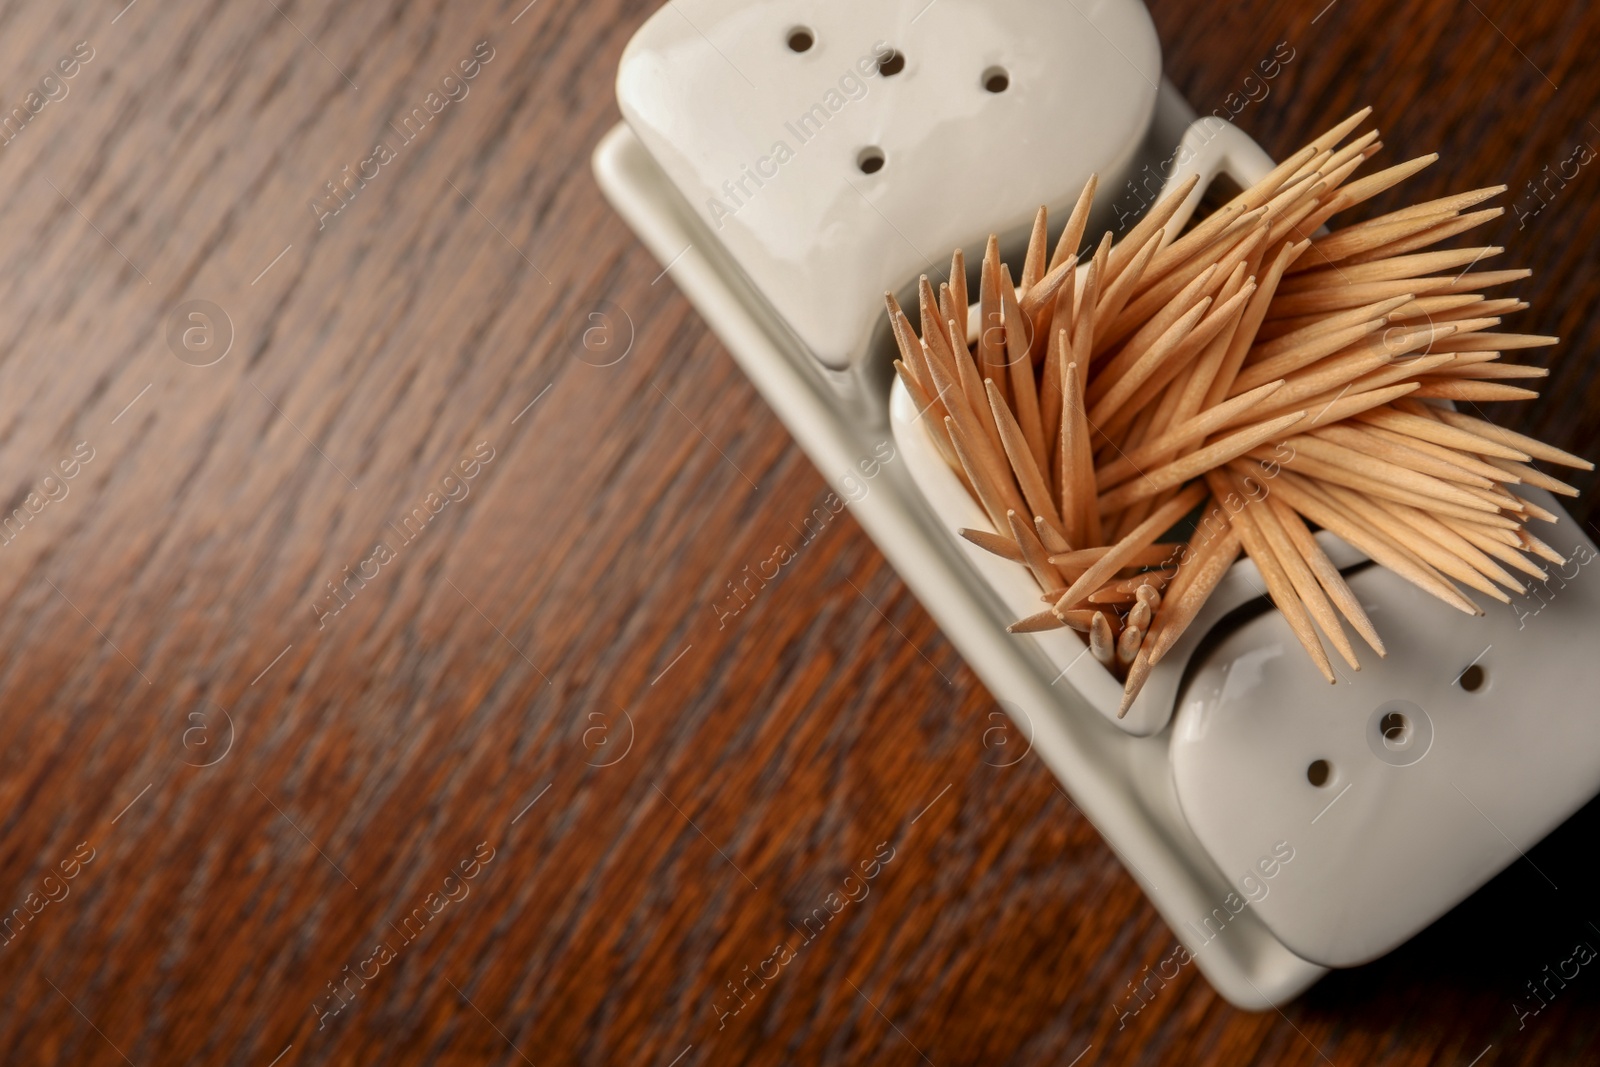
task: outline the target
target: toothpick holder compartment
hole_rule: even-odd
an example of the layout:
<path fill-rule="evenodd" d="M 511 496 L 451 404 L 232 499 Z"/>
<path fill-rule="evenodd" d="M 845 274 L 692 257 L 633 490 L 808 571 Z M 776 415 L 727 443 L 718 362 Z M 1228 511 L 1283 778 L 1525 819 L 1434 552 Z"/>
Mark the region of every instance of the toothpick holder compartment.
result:
<path fill-rule="evenodd" d="M 1068 627 L 1014 638 L 1035 645 L 1053 667 L 1052 686 L 1070 686 L 1114 726 L 1138 737 L 1157 734 L 1168 726 L 1179 686 L 1191 655 L 1216 623 L 1239 606 L 1260 596 L 1264 585 L 1247 559 L 1230 570 L 1188 631 L 1154 671 L 1126 715 L 1118 716 L 1123 685 L 1089 653 L 1086 636 Z M 1008 531 L 997 530 L 934 447 L 925 418 L 903 384 L 897 380 L 892 387 L 890 410 L 895 440 L 907 457 L 907 467 L 966 558 L 998 596 L 1009 619 L 1023 618 L 1040 610 L 1040 592 L 1025 569 L 1001 559 L 958 536 L 961 529 L 975 529 L 1005 535 Z M 1191 123 L 1158 171 L 1165 176 L 1158 190 L 1149 191 L 1151 202 L 1162 200 L 1193 177 L 1200 179 L 1173 216 L 1171 227 L 1178 230 L 1189 220 L 1213 181 L 1224 175 L 1241 188 L 1250 186 L 1273 168 L 1274 162 L 1251 138 L 1229 123 L 1211 116 Z M 1336 564 L 1345 566 L 1366 558 L 1339 540 L 1325 533 L 1319 540 Z M 1080 286 L 1089 266 L 1085 260 L 1078 268 Z M 974 323 L 978 313 L 976 304 L 969 311 Z"/>

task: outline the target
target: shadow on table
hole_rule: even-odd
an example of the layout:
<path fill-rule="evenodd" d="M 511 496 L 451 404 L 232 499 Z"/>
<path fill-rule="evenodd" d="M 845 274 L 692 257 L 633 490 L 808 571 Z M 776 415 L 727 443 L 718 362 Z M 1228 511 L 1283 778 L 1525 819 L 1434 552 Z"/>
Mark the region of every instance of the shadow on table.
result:
<path fill-rule="evenodd" d="M 1590 1031 L 1590 1041 L 1600 1040 L 1600 966 L 1600 864 L 1595 861 L 1600 834 L 1600 798 L 1581 809 L 1529 853 L 1412 940 L 1381 959 L 1363 967 L 1330 973 L 1301 1000 L 1303 1009 L 1340 1027 L 1371 1031 L 1436 1029 L 1471 1037 L 1465 1044 L 1503 1043 L 1512 1062 L 1518 1041 L 1537 1039 L 1567 1046 L 1575 1030 Z M 1581 942 L 1597 954 L 1584 966 L 1574 952 Z M 1532 982 L 1544 1003 L 1529 990 Z"/>

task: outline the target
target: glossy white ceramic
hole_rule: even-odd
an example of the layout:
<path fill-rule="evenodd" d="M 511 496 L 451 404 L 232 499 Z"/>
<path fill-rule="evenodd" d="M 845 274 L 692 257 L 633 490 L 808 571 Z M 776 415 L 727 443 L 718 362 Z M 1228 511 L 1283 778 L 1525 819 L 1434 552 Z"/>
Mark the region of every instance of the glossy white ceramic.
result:
<path fill-rule="evenodd" d="M 865 497 L 850 491 L 847 481 L 891 434 L 888 405 L 863 411 L 836 389 L 837 380 L 805 348 L 736 264 L 630 130 L 619 125 L 596 147 L 595 176 L 607 197 L 688 296 L 823 475 L 849 500 L 852 512 L 1017 725 L 1027 759 L 1041 758 L 1113 849 L 1216 990 L 1239 1007 L 1258 1010 L 1288 1001 L 1326 970 L 1290 953 L 1247 907 L 1215 938 L 1204 937 L 1204 920 L 1236 891 L 1188 828 L 1178 807 L 1165 734 L 1140 738 L 1119 728 L 1067 685 L 1050 685 L 1057 671 L 1036 646 L 1003 632 L 1012 613 L 969 561 L 912 477 L 909 452 L 886 464 Z M 1165 83 L 1143 150 L 1153 159 L 1169 158 L 1194 114 Z M 974 734 L 974 758 L 994 759 L 980 734 Z"/>
<path fill-rule="evenodd" d="M 1160 76 L 1159 44 L 1140 0 L 874 0 L 804 0 L 792 3 L 750 3 L 746 0 L 675 0 L 646 21 L 625 50 L 616 85 L 623 116 L 719 243 L 820 363 L 838 372 L 866 356 L 864 342 L 881 319 L 883 291 L 947 264 L 951 248 L 1028 226 L 1040 204 L 1068 207 L 1092 171 L 1116 189 L 1150 121 Z"/>
<path fill-rule="evenodd" d="M 1068 204 L 1090 169 L 1114 175 L 1150 159 L 1174 182 L 1191 171 L 1248 184 L 1272 163 L 1245 135 L 1213 119 L 1200 124 L 1168 84 L 1155 93 L 1158 53 L 1137 0 L 1053 4 L 1020 0 L 924 0 L 878 5 L 674 0 L 627 49 L 618 89 L 628 127 L 613 129 L 594 154 L 601 188 L 716 331 L 741 367 L 1019 727 L 1030 755 L 1041 757 L 1125 864 L 1211 983 L 1236 1006 L 1258 1009 L 1285 1002 L 1332 966 L 1367 960 L 1412 935 L 1539 839 L 1600 787 L 1591 694 L 1600 678 L 1582 661 L 1600 591 L 1579 569 L 1533 590 L 1509 617 L 1459 618 L 1376 568 L 1352 578 L 1391 643 L 1391 658 L 1332 688 L 1313 676 L 1275 612 L 1246 621 L 1228 612 L 1264 591 L 1253 563 L 1240 561 L 1124 720 L 1116 720 L 1117 686 L 1069 631 L 1020 638 L 1004 632 L 1006 622 L 1037 610 L 1038 594 L 1021 570 L 975 550 L 953 531 L 987 522 L 938 456 L 906 392 L 890 382 L 878 300 L 884 288 L 901 291 L 952 245 L 974 249 L 991 229 L 1015 238 L 1038 204 Z M 828 114 L 783 163 L 764 144 L 763 121 L 781 126 L 819 101 Z M 838 77 L 881 43 L 903 53 L 904 68 L 841 88 Z M 994 181 L 997 145 L 1013 160 L 1052 160 L 1045 185 Z M 1540 536 L 1587 562 L 1595 549 L 1546 496 L 1533 494 L 1563 521 Z M 896 456 L 861 496 L 856 467 L 892 439 Z M 1481 653 L 1489 683 L 1469 694 L 1456 683 L 1460 669 Z M 870 176 L 856 169 L 861 146 L 883 149 L 885 165 Z M 1341 567 L 1362 557 L 1325 532 L 1317 536 Z M 1312 786 L 1306 770 L 1318 758 L 1332 766 L 1328 784 Z M 786 33 L 801 27 L 813 38 L 806 52 L 789 51 Z M 1002 94 L 980 85 L 998 67 L 1010 78 Z M 770 177 L 738 182 L 747 164 Z M 1118 198 L 1116 179 L 1102 184 L 1103 199 Z"/>
<path fill-rule="evenodd" d="M 1175 719 L 1171 750 L 1178 798 L 1186 820 L 1222 870 L 1252 879 L 1253 908 L 1275 935 L 1296 954 L 1332 966 L 1352 966 L 1384 954 L 1415 934 L 1525 853 L 1600 790 L 1600 716 L 1594 714 L 1600 667 L 1593 650 L 1600 600 L 1595 547 L 1570 517 L 1557 524 L 1539 524 L 1537 533 L 1567 558 L 1565 566 L 1546 564 L 1551 578 L 1507 606 L 1478 595 L 1488 615 L 1470 618 L 1373 567 L 1349 579 L 1388 647 L 1387 659 L 1365 654 L 1360 673 L 1339 664 L 1340 684 L 1325 685 L 1276 611 L 1263 614 L 1225 636 L 1193 676 Z M 1288 841 L 1296 856 L 1269 880 L 1261 863 L 1278 841 Z M 1522 487 L 1523 496 L 1560 515 L 1560 508 L 1544 491 Z"/>

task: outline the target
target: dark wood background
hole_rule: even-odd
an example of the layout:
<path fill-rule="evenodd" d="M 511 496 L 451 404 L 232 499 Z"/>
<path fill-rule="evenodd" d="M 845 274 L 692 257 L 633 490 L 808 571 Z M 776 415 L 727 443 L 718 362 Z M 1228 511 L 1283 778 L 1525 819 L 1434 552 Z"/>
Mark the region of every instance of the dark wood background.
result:
<path fill-rule="evenodd" d="M 1559 891 L 1522 864 L 1384 961 L 1329 977 L 1283 1012 L 1239 1013 L 1190 969 L 1121 1027 L 1113 1004 L 1176 943 L 1121 866 L 1035 756 L 997 768 L 992 700 L 846 514 L 723 627 L 712 605 L 825 495 L 825 484 L 593 185 L 588 155 L 617 115 L 611 85 L 621 48 L 657 0 L 137 2 L 0 6 L 0 101 L 8 112 L 81 40 L 94 56 L 0 153 L 0 469 L 8 514 L 82 441 L 94 456 L 0 553 L 0 909 L 67 889 L 0 945 L 0 1059 L 9 1064 L 929 1063 L 1592 1064 L 1600 1032 L 1600 975 L 1587 970 L 1520 1028 L 1513 1004 L 1580 939 L 1600 946 L 1596 884 L 1586 867 L 1600 813 L 1586 810 L 1534 854 Z M 1411 185 L 1415 197 L 1505 181 L 1508 205 L 1582 143 L 1600 147 L 1599 7 L 1501 1 L 1156 3 L 1169 74 L 1202 112 L 1220 106 L 1280 41 L 1296 56 L 1236 120 L 1276 153 L 1370 102 L 1394 161 L 1436 148 L 1445 160 Z M 1490 229 L 1533 269 L 1525 327 L 1563 335 L 1545 399 L 1497 415 L 1580 453 L 1600 455 L 1594 363 L 1598 167 L 1588 166 L 1521 224 L 1513 211 Z M 494 50 L 477 79 L 320 231 L 309 204 L 483 40 Z M 756 966 L 882 842 L 894 857 L 854 902 L 735 1017 L 725 986 Z M 175 309 L 197 298 L 221 307 L 235 334 L 227 357 L 204 369 L 175 359 L 167 334 Z M 391 529 L 483 441 L 495 458 L 407 545 Z M 398 927 L 479 846 L 494 857 L 411 943 Z M 320 622 L 312 605 L 386 539 L 397 552 L 339 613 Z M 597 367 L 579 341 L 595 310 L 633 343 L 620 363 Z M 330 987 L 387 941 L 395 956 L 318 1026 Z M 83 844 L 94 856 L 69 883 L 44 881 Z"/>

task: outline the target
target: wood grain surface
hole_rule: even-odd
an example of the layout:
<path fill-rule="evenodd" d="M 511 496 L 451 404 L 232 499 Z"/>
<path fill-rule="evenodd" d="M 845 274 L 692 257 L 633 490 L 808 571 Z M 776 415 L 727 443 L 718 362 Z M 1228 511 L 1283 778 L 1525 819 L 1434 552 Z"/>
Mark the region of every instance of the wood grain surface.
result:
<path fill-rule="evenodd" d="M 618 116 L 611 84 L 622 47 L 657 1 L 142 0 L 0 5 L 0 107 L 30 116 L 0 145 L 0 470 L 7 514 L 24 509 L 0 546 L 0 909 L 0 1060 L 7 1064 L 999 1064 L 1579 1064 L 1600 1056 L 1600 969 L 1583 969 L 1535 1016 L 1525 985 L 1600 937 L 1600 903 L 1588 864 L 1600 812 L 1587 810 L 1475 897 L 1387 959 L 1327 978 L 1282 1012 L 1237 1012 L 1188 967 L 1134 1014 L 1129 986 L 1173 953 L 1175 938 L 1036 755 L 1004 767 L 994 703 L 845 510 L 735 617 L 718 618 L 732 582 L 827 497 L 826 486 L 689 306 L 596 191 L 588 155 Z M 1393 160 L 1441 151 L 1408 197 L 1507 182 L 1509 212 L 1486 235 L 1534 271 L 1522 328 L 1563 336 L 1543 401 L 1497 406 L 1495 417 L 1591 457 L 1600 453 L 1597 170 L 1588 165 L 1532 201 L 1526 185 L 1600 139 L 1599 7 L 1490 0 L 1152 2 L 1170 76 L 1202 112 L 1247 98 L 1244 79 L 1284 41 L 1295 55 L 1235 119 L 1275 153 L 1370 102 Z M 800 934 L 831 893 L 842 908 Z M 1593 478 L 1572 513 L 1590 521 Z"/>

